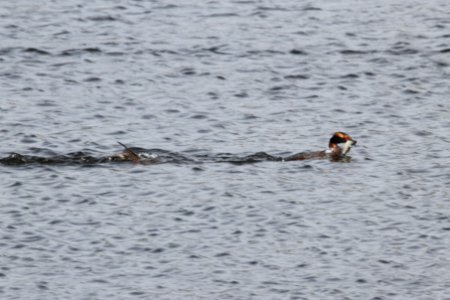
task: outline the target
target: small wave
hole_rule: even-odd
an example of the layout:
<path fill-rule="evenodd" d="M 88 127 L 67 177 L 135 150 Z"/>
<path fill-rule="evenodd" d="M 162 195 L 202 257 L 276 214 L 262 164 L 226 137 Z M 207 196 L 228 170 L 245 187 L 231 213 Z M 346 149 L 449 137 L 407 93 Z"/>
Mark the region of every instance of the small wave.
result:
<path fill-rule="evenodd" d="M 345 49 L 346 50 L 341 50 L 340 53 L 344 55 L 355 55 L 372 54 L 377 52 L 375 51 L 365 51 L 361 50 Z"/>
<path fill-rule="evenodd" d="M 112 16 L 108 15 L 100 15 L 96 16 L 92 16 L 87 18 L 89 20 L 98 22 L 113 21 L 117 21 L 118 19 Z"/>
<path fill-rule="evenodd" d="M 61 51 L 59 55 L 62 56 L 70 56 L 79 55 L 85 53 L 86 53 L 96 54 L 104 52 L 99 48 L 95 47 L 87 47 L 89 48 L 72 49 L 68 49 Z"/>
<path fill-rule="evenodd" d="M 418 54 L 419 52 L 418 50 L 410 48 L 405 48 L 401 49 L 397 48 L 393 48 L 386 51 L 386 53 L 393 55 L 409 55 Z"/>
<path fill-rule="evenodd" d="M 286 79 L 293 79 L 304 80 L 309 79 L 309 76 L 308 75 L 298 74 L 295 74 L 291 75 L 287 75 L 283 77 Z"/>
<path fill-rule="evenodd" d="M 51 53 L 41 49 L 37 48 L 29 47 L 31 48 L 25 48 L 23 51 L 23 52 L 39 54 L 40 55 L 50 55 Z"/>
<path fill-rule="evenodd" d="M 223 162 L 239 165 L 257 163 L 257 162 L 272 161 L 281 161 L 284 159 L 281 157 L 276 157 L 271 155 L 264 152 L 257 152 L 257 153 L 241 157 L 233 154 L 227 153 L 218 154 L 211 157 L 211 160 L 218 163 Z"/>
<path fill-rule="evenodd" d="M 297 49 L 293 49 L 289 51 L 290 54 L 297 55 L 307 55 L 307 53 L 305 51 Z"/>
<path fill-rule="evenodd" d="M 49 52 L 39 48 L 31 47 L 7 47 L 3 48 L 0 48 L 0 56 L 4 55 L 8 55 L 8 54 L 20 52 L 27 53 L 42 55 L 49 55 L 53 54 Z"/>
<path fill-rule="evenodd" d="M 224 17 L 222 18 L 233 17 L 239 17 L 239 14 L 230 12 L 231 13 L 218 13 L 206 15 L 203 17 L 216 18 L 220 18 Z"/>

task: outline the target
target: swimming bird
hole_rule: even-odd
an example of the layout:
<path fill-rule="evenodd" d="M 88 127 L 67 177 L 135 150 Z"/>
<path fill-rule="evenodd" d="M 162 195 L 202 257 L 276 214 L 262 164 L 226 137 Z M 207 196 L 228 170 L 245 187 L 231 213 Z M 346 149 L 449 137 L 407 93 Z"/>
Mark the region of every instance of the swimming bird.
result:
<path fill-rule="evenodd" d="M 347 134 L 343 132 L 335 132 L 329 141 L 328 149 L 327 150 L 312 152 L 303 152 L 292 155 L 287 157 L 282 160 L 286 161 L 301 160 L 312 159 L 329 158 L 334 160 L 338 160 L 346 156 L 346 155 L 350 150 L 352 146 L 356 145 L 357 141 L 353 139 Z"/>

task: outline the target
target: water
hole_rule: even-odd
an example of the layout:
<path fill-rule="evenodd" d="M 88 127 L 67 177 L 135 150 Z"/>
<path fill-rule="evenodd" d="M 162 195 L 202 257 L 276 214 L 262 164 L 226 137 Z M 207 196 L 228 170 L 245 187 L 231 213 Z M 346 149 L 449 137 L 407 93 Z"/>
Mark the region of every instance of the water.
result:
<path fill-rule="evenodd" d="M 98 159 L 121 150 L 118 140 L 130 146 L 163 151 L 187 158 L 166 163 L 145 165 L 130 163 L 0 164 L 1 202 L 0 217 L 0 291 L 2 299 L 433 299 L 448 299 L 450 268 L 448 250 L 450 246 L 449 121 L 450 36 L 449 1 L 281 1 L 210 1 L 205 3 L 172 1 L 38 1 L 22 0 L 0 4 L 0 115 L 2 144 L 0 155 L 3 159 L 12 153 L 51 158 L 79 152 Z M 291 162 L 266 161 L 248 164 L 227 163 L 218 158 L 241 157 L 262 151 L 275 156 L 286 156 L 300 151 L 324 149 L 332 132 L 342 129 L 359 141 L 347 163 L 322 160 Z"/>

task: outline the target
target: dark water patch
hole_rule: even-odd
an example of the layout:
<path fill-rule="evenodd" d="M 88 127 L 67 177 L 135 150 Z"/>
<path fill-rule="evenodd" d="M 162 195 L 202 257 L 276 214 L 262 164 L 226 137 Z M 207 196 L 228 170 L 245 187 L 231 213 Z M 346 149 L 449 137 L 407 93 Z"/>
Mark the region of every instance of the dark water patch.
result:
<path fill-rule="evenodd" d="M 248 50 L 244 56 L 271 56 L 275 54 L 285 54 L 285 52 L 277 50 Z"/>
<path fill-rule="evenodd" d="M 154 56 L 159 57 L 165 54 L 176 55 L 174 56 L 179 55 L 179 52 L 175 51 L 176 50 L 164 49 L 159 49 L 157 50 L 153 49 L 148 51 Z M 141 50 L 139 50 L 134 53 L 136 54 L 140 54 L 145 53 Z"/>
<path fill-rule="evenodd" d="M 11 187 L 17 187 L 22 186 L 22 182 L 18 181 L 14 182 L 14 183 L 9 186 Z"/>
<path fill-rule="evenodd" d="M 414 134 L 421 137 L 425 137 L 432 136 L 433 134 L 432 132 L 423 130 L 418 130 L 420 131 L 415 131 Z"/>
<path fill-rule="evenodd" d="M 339 51 L 341 54 L 346 55 L 358 55 L 373 54 L 377 52 L 378 51 L 372 50 L 373 51 L 356 50 L 351 49 L 348 49 Z"/>
<path fill-rule="evenodd" d="M 179 71 L 184 75 L 196 75 L 197 73 L 194 68 L 184 68 Z"/>
<path fill-rule="evenodd" d="M 236 13 L 217 13 L 213 14 L 206 15 L 203 17 L 212 18 L 220 18 L 235 17 L 239 17 L 240 15 Z"/>
<path fill-rule="evenodd" d="M 207 47 L 195 46 L 192 48 L 187 49 L 183 49 L 178 52 L 183 53 L 183 55 L 194 56 L 197 58 L 202 59 L 202 58 L 211 57 L 211 54 L 224 55 L 228 55 L 230 54 L 225 51 L 221 49 L 223 49 L 228 45 L 224 44 L 223 45 L 219 45 Z"/>
<path fill-rule="evenodd" d="M 244 114 L 244 118 L 242 119 L 247 120 L 251 120 L 258 119 L 259 117 L 253 114 Z"/>
<path fill-rule="evenodd" d="M 111 132 L 107 135 L 117 136 L 118 135 L 126 135 L 128 132 L 124 130 L 119 130 Z M 98 118 L 102 119 L 101 118 L 101 116 L 96 115 L 95 117 Z"/>
<path fill-rule="evenodd" d="M 180 113 L 181 112 L 177 109 L 167 109 L 163 111 L 170 114 L 172 114 Z"/>
<path fill-rule="evenodd" d="M 73 61 L 69 62 L 64 62 L 51 64 L 51 66 L 56 67 L 62 67 L 66 66 L 75 65 L 75 62 L 71 62 Z"/>
<path fill-rule="evenodd" d="M 25 48 L 23 51 L 27 53 L 33 53 L 41 55 L 51 55 L 51 53 L 41 49 L 37 48 L 32 48 L 32 47 L 30 48 Z"/>
<path fill-rule="evenodd" d="M 435 64 L 439 67 L 448 67 L 450 64 L 446 62 L 442 61 L 435 61 Z"/>
<path fill-rule="evenodd" d="M 71 85 L 77 85 L 81 83 L 77 81 L 72 79 L 64 79 L 64 82 Z"/>
<path fill-rule="evenodd" d="M 4 72 L 6 73 L 0 73 L 0 76 L 5 77 L 7 77 L 9 79 L 20 79 L 23 77 L 21 76 L 20 75 L 8 72 Z"/>
<path fill-rule="evenodd" d="M 5 48 L 0 48 L 0 55 L 7 55 L 16 50 L 18 48 L 10 47 L 3 47 Z"/>
<path fill-rule="evenodd" d="M 407 94 L 411 94 L 411 95 L 415 94 L 419 94 L 420 92 L 416 90 L 410 89 L 406 89 L 402 91 L 404 92 L 403 93 Z"/>
<path fill-rule="evenodd" d="M 252 4 L 256 4 L 257 2 L 253 0 L 234 0 L 236 1 L 231 1 L 232 3 L 241 4 L 247 4 L 245 5 Z"/>
<path fill-rule="evenodd" d="M 208 92 L 207 94 L 210 98 L 211 99 L 215 100 L 218 99 L 219 99 L 219 94 L 218 94 L 214 92 Z"/>
<path fill-rule="evenodd" d="M 301 80 L 305 80 L 311 78 L 307 75 L 300 74 L 297 74 L 293 75 L 287 75 L 283 77 L 286 79 L 292 79 Z"/>
<path fill-rule="evenodd" d="M 359 75 L 352 73 L 348 73 L 350 74 L 342 75 L 341 78 L 346 79 L 352 79 L 359 78 Z"/>
<path fill-rule="evenodd" d="M 126 6 L 118 5 L 113 7 L 115 8 L 113 9 L 122 10 L 127 10 L 128 8 Z"/>
<path fill-rule="evenodd" d="M 64 30 L 60 31 L 56 33 L 55 32 L 52 36 L 54 37 L 65 36 L 70 34 L 71 32 L 67 30 Z"/>
<path fill-rule="evenodd" d="M 277 11 L 284 12 L 289 11 L 289 9 L 285 7 L 279 6 L 258 6 L 256 9 L 259 11 Z"/>
<path fill-rule="evenodd" d="M 321 8 L 309 5 L 307 5 L 303 7 L 302 10 L 305 11 L 322 11 L 322 9 Z"/>
<path fill-rule="evenodd" d="M 450 48 L 446 48 L 439 51 L 441 53 L 450 53 Z"/>
<path fill-rule="evenodd" d="M 155 6 L 154 9 L 159 9 L 163 10 L 168 9 L 175 9 L 179 8 L 179 6 L 174 4 L 166 4 L 168 5 Z"/>
<path fill-rule="evenodd" d="M 208 118 L 207 115 L 203 114 L 196 114 L 192 116 L 189 118 L 199 120 L 203 120 Z"/>
<path fill-rule="evenodd" d="M 57 106 L 56 102 L 54 100 L 50 100 L 46 99 L 48 100 L 42 100 L 37 103 L 37 106 L 46 107 L 53 107 Z"/>
<path fill-rule="evenodd" d="M 268 154 L 264 152 L 260 152 L 242 157 L 232 154 L 228 153 L 223 153 L 205 157 L 211 161 L 220 163 L 225 162 L 237 165 L 251 164 L 259 162 L 270 161 L 282 161 L 282 157 L 276 157 Z"/>
<path fill-rule="evenodd" d="M 98 77 L 89 77 L 82 80 L 85 82 L 98 82 L 102 81 L 102 79 Z"/>
<path fill-rule="evenodd" d="M 385 57 L 376 57 L 368 60 L 370 61 L 368 62 L 371 62 L 384 65 L 389 63 L 391 61 Z"/>
<path fill-rule="evenodd" d="M 289 51 L 290 54 L 297 55 L 307 55 L 307 53 L 305 51 L 297 49 L 293 49 Z"/>
<path fill-rule="evenodd" d="M 228 252 L 220 252 L 222 253 L 218 253 L 213 256 L 217 257 L 227 257 L 232 255 Z"/>
<path fill-rule="evenodd" d="M 26 144 L 30 144 L 37 143 L 38 142 L 38 138 L 34 135 L 27 135 L 23 137 L 20 141 L 22 143 Z"/>
<path fill-rule="evenodd" d="M 270 88 L 269 87 L 269 92 L 277 92 L 279 91 L 291 89 L 293 87 L 290 85 L 276 85 L 278 86 L 274 86 Z"/>
<path fill-rule="evenodd" d="M 394 47 L 394 48 L 387 50 L 386 53 L 392 55 L 411 55 L 418 54 L 419 52 L 418 50 L 410 48 Z"/>
<path fill-rule="evenodd" d="M 208 48 L 204 48 L 204 51 L 207 51 L 215 54 L 219 54 L 221 55 L 228 54 L 225 52 L 220 50 L 220 49 L 225 47 L 227 45 L 220 45 L 218 46 L 213 46 Z"/>
<path fill-rule="evenodd" d="M 296 31 L 295 34 L 298 35 L 304 36 L 308 36 L 310 33 L 303 31 Z"/>
<path fill-rule="evenodd" d="M 111 51 L 104 53 L 109 56 L 123 56 L 127 54 L 125 52 L 117 51 Z"/>
<path fill-rule="evenodd" d="M 249 96 L 247 92 L 239 92 L 241 93 L 237 93 L 233 95 L 234 97 L 241 98 L 245 98 L 249 97 Z"/>
<path fill-rule="evenodd" d="M 97 16 L 93 16 L 86 18 L 89 20 L 99 22 L 109 22 L 116 21 L 119 19 L 110 15 L 99 15 Z"/>
<path fill-rule="evenodd" d="M 81 55 L 86 53 L 95 54 L 99 54 L 104 52 L 99 48 L 95 47 L 89 47 L 87 48 L 73 49 L 69 49 L 61 51 L 59 55 L 62 56 L 76 56 Z"/>
<path fill-rule="evenodd" d="M 26 243 L 31 243 L 43 240 L 44 238 L 44 237 L 30 233 L 30 236 L 29 236 L 20 240 L 23 242 Z"/>
<path fill-rule="evenodd" d="M 153 114 L 143 114 L 141 118 L 146 120 L 155 119 L 157 118 L 157 116 Z"/>

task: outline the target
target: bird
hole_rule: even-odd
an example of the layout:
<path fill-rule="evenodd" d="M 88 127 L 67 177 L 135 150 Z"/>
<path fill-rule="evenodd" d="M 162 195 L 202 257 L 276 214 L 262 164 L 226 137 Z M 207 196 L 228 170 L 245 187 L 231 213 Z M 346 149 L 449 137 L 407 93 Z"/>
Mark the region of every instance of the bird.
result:
<path fill-rule="evenodd" d="M 350 150 L 352 146 L 356 145 L 357 141 L 352 138 L 348 134 L 338 131 L 340 132 L 335 132 L 329 140 L 328 149 L 326 150 L 310 152 L 302 152 L 294 154 L 283 159 L 283 161 L 291 161 L 312 159 L 329 158 L 336 160 L 343 158 Z"/>

